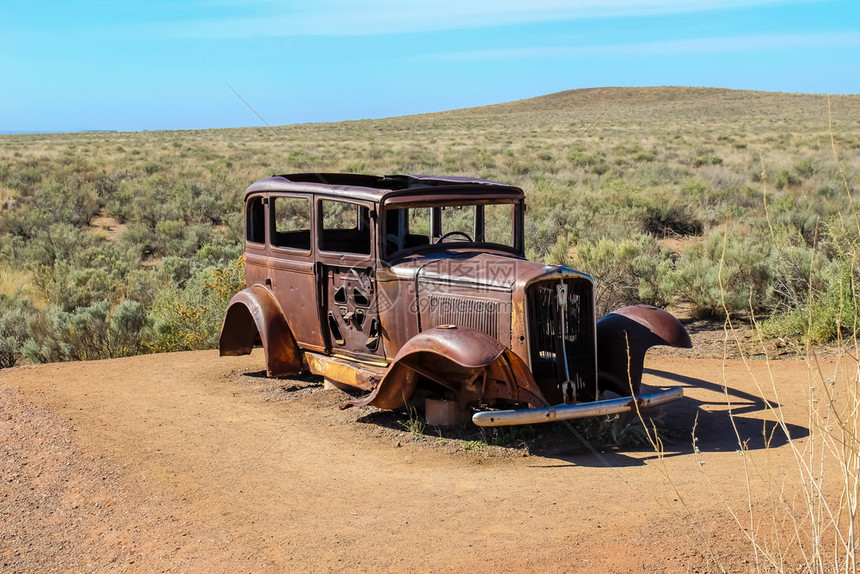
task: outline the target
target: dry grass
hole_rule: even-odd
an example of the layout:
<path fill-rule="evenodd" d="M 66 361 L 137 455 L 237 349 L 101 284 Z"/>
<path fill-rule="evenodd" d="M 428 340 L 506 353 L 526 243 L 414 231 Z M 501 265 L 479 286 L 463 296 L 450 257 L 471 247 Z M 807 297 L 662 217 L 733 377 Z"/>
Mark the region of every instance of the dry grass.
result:
<path fill-rule="evenodd" d="M 771 255 L 775 241 L 789 250 L 786 266 L 827 263 L 838 254 L 832 235 L 847 207 L 844 181 L 851 195 L 860 175 L 860 96 L 832 96 L 832 143 L 826 96 L 691 88 L 663 87 L 575 90 L 517 102 L 431 114 L 337 123 L 263 127 L 218 130 L 0 135 L 0 232 L 4 244 L 17 246 L 0 252 L 0 268 L 18 269 L 43 256 L 37 266 L 55 269 L 48 250 L 34 247 L 39 234 L 18 224 L 44 207 L 46 198 L 60 203 L 78 188 L 96 195 L 84 197 L 77 224 L 104 243 L 123 245 L 121 255 L 81 257 L 76 266 L 99 265 L 108 276 L 134 279 L 137 284 L 97 292 L 117 304 L 130 294 L 150 308 L 139 272 L 159 271 L 172 255 L 198 266 L 225 266 L 236 257 L 241 224 L 238 216 L 242 191 L 250 182 L 277 173 L 304 172 L 426 173 L 478 176 L 520 185 L 527 191 L 527 253 L 531 259 L 570 264 L 594 275 L 599 284 L 616 286 L 610 303 L 686 304 L 697 318 L 722 314 L 713 278 L 718 256 L 712 249 L 726 232 L 737 245 L 729 254 L 737 271 L 726 287 L 734 292 L 732 313 L 745 309 L 751 296 L 760 314 L 802 307 L 805 286 L 779 283 L 764 264 L 757 275 L 743 271 Z M 760 192 L 762 158 L 767 165 L 768 198 L 775 234 L 768 232 Z M 34 224 L 52 229 L 66 217 L 58 209 Z M 811 288 L 820 291 L 830 271 L 822 267 Z M 831 151 L 832 144 L 841 152 L 842 172 Z M 171 287 L 160 277 L 155 286 Z M 116 259 L 126 267 L 117 272 Z"/>

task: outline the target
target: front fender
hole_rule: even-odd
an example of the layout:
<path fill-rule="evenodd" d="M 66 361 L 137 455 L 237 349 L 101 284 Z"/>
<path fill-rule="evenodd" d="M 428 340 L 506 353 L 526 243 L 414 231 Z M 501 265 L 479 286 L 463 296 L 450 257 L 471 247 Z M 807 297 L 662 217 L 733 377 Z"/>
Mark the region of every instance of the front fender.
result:
<path fill-rule="evenodd" d="M 401 348 L 382 378 L 370 394 L 345 404 L 344 406 L 356 406 L 371 405 L 380 408 L 392 409 L 401 407 L 412 397 L 420 377 L 426 378 L 453 392 L 460 404 L 499 399 L 536 404 L 546 404 L 526 364 L 513 352 L 491 336 L 472 328 L 451 326 L 435 328 L 422 332 L 411 339 Z"/>
<path fill-rule="evenodd" d="M 648 349 L 657 345 L 691 348 L 692 344 L 689 335 L 683 325 L 671 314 L 661 309 L 646 305 L 636 305 L 621 308 L 602 317 L 597 323 L 598 380 L 601 389 L 608 389 L 622 395 L 639 394 L 644 366 L 644 358 Z"/>
<path fill-rule="evenodd" d="M 236 294 L 231 300 L 224 318 L 219 342 L 220 356 L 231 356 L 249 354 L 257 341 L 261 342 L 265 352 L 267 376 L 274 377 L 299 373 L 302 366 L 301 355 L 294 337 L 274 296 L 269 290 L 260 285 L 253 285 Z"/>

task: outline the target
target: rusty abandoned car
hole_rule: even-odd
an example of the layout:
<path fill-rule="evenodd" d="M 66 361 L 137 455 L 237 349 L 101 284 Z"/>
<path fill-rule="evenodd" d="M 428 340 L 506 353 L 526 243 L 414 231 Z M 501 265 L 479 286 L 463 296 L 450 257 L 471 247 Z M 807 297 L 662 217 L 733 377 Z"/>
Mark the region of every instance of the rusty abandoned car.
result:
<path fill-rule="evenodd" d="M 310 371 L 342 387 L 366 392 L 346 405 L 369 405 L 392 410 L 408 404 L 426 404 L 428 423 L 442 424 L 471 419 L 478 426 L 526 424 L 621 412 L 674 401 L 683 395 L 681 387 L 640 394 L 645 352 L 654 345 L 692 346 L 687 332 L 677 319 L 663 310 L 647 306 L 624 307 L 596 321 L 592 278 L 570 268 L 527 261 L 524 254 L 524 192 L 519 188 L 482 179 L 401 175 L 297 174 L 269 177 L 250 185 L 244 196 L 246 288 L 234 296 L 225 315 L 220 341 L 220 355 L 248 354 L 257 344 L 264 348 L 267 376 L 280 377 Z"/>

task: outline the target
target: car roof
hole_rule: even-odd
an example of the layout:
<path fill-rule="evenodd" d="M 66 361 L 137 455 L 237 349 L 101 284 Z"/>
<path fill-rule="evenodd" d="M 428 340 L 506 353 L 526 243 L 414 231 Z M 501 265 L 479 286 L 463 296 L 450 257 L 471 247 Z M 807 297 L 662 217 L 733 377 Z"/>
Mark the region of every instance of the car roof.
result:
<path fill-rule="evenodd" d="M 296 174 L 277 175 L 257 181 L 247 188 L 245 196 L 265 191 L 300 191 L 342 199 L 368 200 L 378 202 L 394 196 L 411 196 L 416 200 L 425 199 L 429 200 L 453 194 L 459 197 L 489 197 L 515 200 L 523 197 L 523 192 L 520 188 L 484 179 L 458 176 L 398 175 L 379 176 L 359 174 L 327 173 L 302 173 Z"/>

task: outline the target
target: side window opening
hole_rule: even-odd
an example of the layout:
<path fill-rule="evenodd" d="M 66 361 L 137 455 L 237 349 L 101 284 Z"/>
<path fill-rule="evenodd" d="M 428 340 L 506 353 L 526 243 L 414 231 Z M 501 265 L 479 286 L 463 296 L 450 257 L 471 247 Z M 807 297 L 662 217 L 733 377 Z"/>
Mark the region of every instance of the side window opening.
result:
<path fill-rule="evenodd" d="M 427 207 L 423 208 L 404 208 L 390 209 L 385 212 L 386 254 L 391 255 L 401 250 L 424 245 L 429 245 L 431 241 L 431 216 L 432 208 Z"/>
<path fill-rule="evenodd" d="M 361 205 L 331 200 L 321 200 L 320 205 L 320 219 L 322 223 L 320 237 L 320 249 L 326 251 L 352 253 L 365 255 L 370 254 L 371 244 L 371 232 L 368 208 Z"/>
<path fill-rule="evenodd" d="M 308 198 L 302 197 L 278 197 L 271 198 L 271 204 L 274 224 L 271 242 L 276 247 L 298 249 L 309 251 L 311 243 L 310 218 L 310 202 Z"/>
<path fill-rule="evenodd" d="M 246 238 L 248 242 L 258 243 L 262 244 L 265 243 L 265 208 L 262 197 L 257 196 L 250 199 L 246 205 Z"/>

